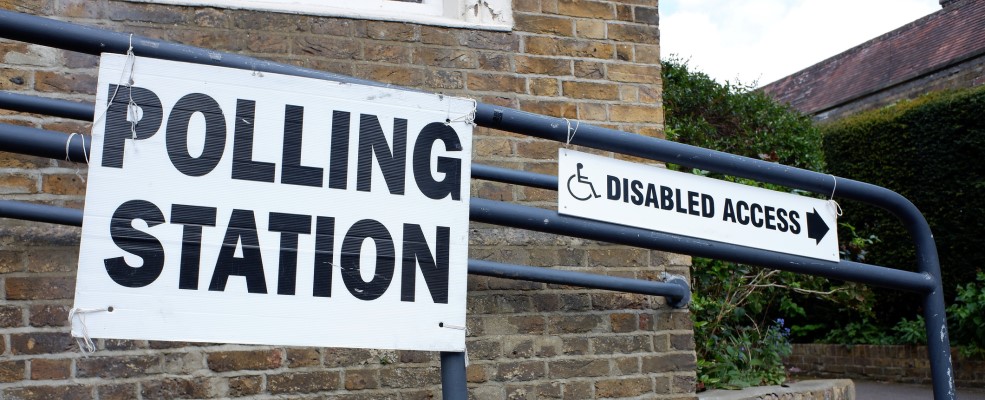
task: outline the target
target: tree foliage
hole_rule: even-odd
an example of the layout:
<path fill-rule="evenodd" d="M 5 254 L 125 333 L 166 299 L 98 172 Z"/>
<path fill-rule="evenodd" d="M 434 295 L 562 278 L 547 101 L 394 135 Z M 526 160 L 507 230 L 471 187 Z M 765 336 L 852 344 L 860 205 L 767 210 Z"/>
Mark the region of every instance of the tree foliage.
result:
<path fill-rule="evenodd" d="M 808 117 L 778 103 L 766 95 L 740 83 L 718 83 L 703 73 L 689 70 L 688 65 L 680 60 L 664 60 L 662 68 L 664 90 L 663 97 L 666 119 L 667 138 L 684 143 L 811 170 L 824 170 L 821 133 Z"/>

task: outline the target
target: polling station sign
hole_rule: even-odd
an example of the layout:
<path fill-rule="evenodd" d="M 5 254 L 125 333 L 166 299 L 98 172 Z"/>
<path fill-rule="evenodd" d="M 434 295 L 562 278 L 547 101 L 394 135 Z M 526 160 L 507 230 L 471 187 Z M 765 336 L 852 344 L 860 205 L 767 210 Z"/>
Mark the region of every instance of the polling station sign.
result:
<path fill-rule="evenodd" d="M 474 100 L 241 70 L 103 54 L 100 69 L 72 329 L 73 335 L 107 338 L 446 351 L 464 350 L 471 128 Z"/>
<path fill-rule="evenodd" d="M 559 149 L 559 213 L 669 233 L 831 261 L 839 261 L 836 227 L 836 207 L 833 202 L 734 183 L 676 171 L 567 150 Z"/>

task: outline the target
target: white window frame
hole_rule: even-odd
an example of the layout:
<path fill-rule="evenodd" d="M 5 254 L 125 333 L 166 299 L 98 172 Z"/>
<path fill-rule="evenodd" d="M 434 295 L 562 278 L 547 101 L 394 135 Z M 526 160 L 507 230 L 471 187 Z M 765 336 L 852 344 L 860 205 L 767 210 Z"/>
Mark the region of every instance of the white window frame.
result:
<path fill-rule="evenodd" d="M 129 0 L 135 2 L 140 2 L 255 10 L 288 13 L 376 20 L 407 22 L 449 27 L 457 27 L 499 31 L 508 31 L 513 29 L 512 0 L 423 0 L 419 3 L 384 0 Z"/>

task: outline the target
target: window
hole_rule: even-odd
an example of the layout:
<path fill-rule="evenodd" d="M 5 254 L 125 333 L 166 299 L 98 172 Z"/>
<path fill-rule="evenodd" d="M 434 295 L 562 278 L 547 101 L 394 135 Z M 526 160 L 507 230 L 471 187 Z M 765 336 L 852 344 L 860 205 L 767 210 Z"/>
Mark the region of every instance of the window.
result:
<path fill-rule="evenodd" d="M 511 30 L 513 24 L 511 0 L 273 0 L 132 0 L 130 1 L 196 6 L 207 6 L 238 9 L 248 9 L 277 12 L 406 22 L 453 27 L 464 27 L 491 30 Z"/>

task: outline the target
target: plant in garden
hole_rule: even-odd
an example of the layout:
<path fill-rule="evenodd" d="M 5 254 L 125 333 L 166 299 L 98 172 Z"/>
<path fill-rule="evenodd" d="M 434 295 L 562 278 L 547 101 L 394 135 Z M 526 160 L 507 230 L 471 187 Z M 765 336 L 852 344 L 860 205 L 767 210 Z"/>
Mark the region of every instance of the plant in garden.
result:
<path fill-rule="evenodd" d="M 806 316 L 803 307 L 797 302 L 811 298 L 842 299 L 846 304 L 854 295 L 853 291 L 832 285 L 825 279 L 717 260 L 694 258 L 692 311 L 698 360 L 698 379 L 707 387 L 738 388 L 753 385 L 782 383 L 785 377 L 782 359 L 789 354 L 791 330 L 784 326 L 784 319 L 772 320 L 771 314 Z"/>
<path fill-rule="evenodd" d="M 859 262 L 865 262 L 865 258 L 868 253 L 868 248 L 875 243 L 880 242 L 879 238 L 873 234 L 866 236 L 859 234 L 854 226 L 848 223 L 838 223 L 842 231 L 840 237 L 849 239 L 840 246 L 839 252 L 842 259 Z"/>
<path fill-rule="evenodd" d="M 848 344 L 864 344 L 885 345 L 896 344 L 896 339 L 884 329 L 877 326 L 872 320 L 864 316 L 861 320 L 853 321 L 847 323 L 839 327 L 835 327 L 830 329 L 821 341 L 825 343 Z"/>
<path fill-rule="evenodd" d="M 849 322 L 841 323 L 834 321 L 830 321 L 820 324 L 811 331 L 801 336 L 807 339 L 827 343 L 850 344 L 893 344 L 898 341 L 884 329 L 877 326 L 874 322 L 874 315 L 872 308 L 874 297 L 870 288 L 864 285 L 848 283 L 853 286 L 852 292 L 855 296 L 854 301 L 840 303 L 831 314 L 851 316 L 842 320 Z M 839 226 L 839 235 L 840 239 L 839 251 L 841 259 L 858 262 L 864 262 L 871 245 L 880 241 L 878 237 L 874 235 L 862 236 L 852 224 L 841 222 Z M 824 335 L 818 337 L 819 332 Z"/>
<path fill-rule="evenodd" d="M 715 338 L 717 351 L 703 359 L 699 360 L 699 378 L 705 385 L 732 389 L 758 385 L 774 385 L 783 383 L 787 375 L 782 360 L 791 353 L 792 349 L 789 339 L 790 329 L 783 326 L 783 319 L 778 319 L 762 330 L 751 327 L 729 327 L 721 332 L 721 336 Z"/>
<path fill-rule="evenodd" d="M 899 344 L 927 344 L 927 339 L 925 325 L 925 319 L 921 316 L 917 316 L 914 320 L 904 319 L 898 322 L 892 329 L 896 338 L 896 342 Z"/>
<path fill-rule="evenodd" d="M 967 357 L 985 357 L 985 273 L 977 272 L 976 281 L 957 286 L 955 299 L 946 309 L 948 318 L 949 334 L 952 345 L 956 346 L 961 354 Z M 918 316 L 913 319 L 903 319 L 898 322 L 888 331 L 882 328 L 874 321 L 868 318 L 831 329 L 822 341 L 830 343 L 845 344 L 875 344 L 879 345 L 900 344 L 926 344 L 927 340 L 924 317 Z"/>
<path fill-rule="evenodd" d="M 830 329 L 821 342 L 838 344 L 901 345 L 913 345 L 926 344 L 927 340 L 924 318 L 918 315 L 914 320 L 904 319 L 888 330 L 881 327 L 869 317 L 864 317 L 860 320 L 850 322 L 838 327 Z"/>
<path fill-rule="evenodd" d="M 970 282 L 964 285 L 958 285 L 955 301 L 947 309 L 949 324 L 950 336 L 953 342 L 959 344 L 959 351 L 966 356 L 985 356 L 985 272 L 978 271 L 976 275 L 976 282 Z"/>

